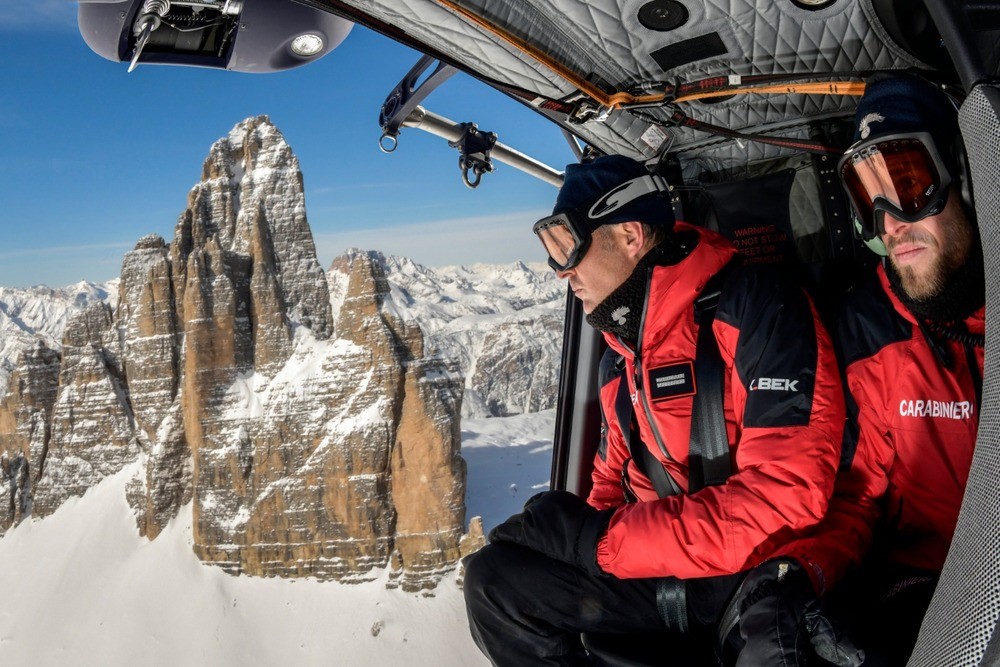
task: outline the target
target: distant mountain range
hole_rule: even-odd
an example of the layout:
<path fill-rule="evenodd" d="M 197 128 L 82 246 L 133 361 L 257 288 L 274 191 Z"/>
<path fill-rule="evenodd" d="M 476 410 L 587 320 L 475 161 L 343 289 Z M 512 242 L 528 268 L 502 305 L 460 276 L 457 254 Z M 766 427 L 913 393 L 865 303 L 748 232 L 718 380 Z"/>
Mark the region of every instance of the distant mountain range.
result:
<path fill-rule="evenodd" d="M 405 319 L 418 322 L 430 347 L 446 359 L 457 363 L 465 379 L 466 392 L 463 402 L 463 415 L 472 417 L 505 416 L 539 411 L 555 407 L 566 292 L 566 287 L 547 266 L 517 262 L 503 265 L 478 264 L 429 269 L 406 258 L 367 252 L 383 268 L 390 286 L 389 299 L 394 309 Z M 353 248 L 336 260 L 328 276 L 333 304 L 336 308 L 346 287 L 345 274 L 337 270 L 344 260 L 364 252 Z"/>
<path fill-rule="evenodd" d="M 467 383 L 462 414 L 473 417 L 502 416 L 539 411 L 555 407 L 566 286 L 544 265 L 518 262 L 500 265 L 482 264 L 429 268 L 402 257 L 351 248 L 335 260 L 327 275 L 334 311 L 338 311 L 347 286 L 347 275 L 337 268 L 351 258 L 365 253 L 383 266 L 390 286 L 389 301 L 404 319 L 417 321 L 431 344 L 444 357 L 458 363 Z M 119 279 L 104 283 L 82 282 L 62 288 L 39 286 L 23 289 L 0 286 L 0 398 L 5 392 L 19 354 L 40 339 L 53 350 L 60 350 L 66 322 L 74 315 L 99 300 L 117 308 Z M 507 368 L 504 373 L 494 372 L 501 367 Z"/>

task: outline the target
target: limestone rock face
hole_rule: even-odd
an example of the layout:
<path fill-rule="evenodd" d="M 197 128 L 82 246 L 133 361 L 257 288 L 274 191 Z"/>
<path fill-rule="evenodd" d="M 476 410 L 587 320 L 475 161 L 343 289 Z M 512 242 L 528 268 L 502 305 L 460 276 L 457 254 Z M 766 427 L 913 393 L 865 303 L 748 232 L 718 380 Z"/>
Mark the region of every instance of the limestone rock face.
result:
<path fill-rule="evenodd" d="M 155 235 L 144 237 L 124 259 L 116 310 L 103 303 L 86 308 L 65 327 L 62 358 L 41 350 L 24 358 L 0 411 L 0 443 L 9 454 L 2 461 L 14 521 L 30 512 L 40 517 L 137 459 L 143 472 L 128 483 L 127 497 L 143 534 L 154 539 L 184 503 L 193 502 L 193 550 L 203 560 L 232 572 L 265 576 L 308 576 L 346 581 L 370 580 L 389 566 L 391 586 L 428 591 L 457 563 L 464 522 L 465 464 L 459 453 L 463 378 L 436 356 L 427 356 L 421 327 L 399 316 L 387 297 L 390 290 L 382 264 L 365 254 L 344 262 L 346 285 L 335 323 L 325 271 L 320 270 L 305 213 L 301 171 L 286 142 L 265 116 L 245 121 L 213 146 L 169 244 Z M 27 465 L 42 471 L 40 479 L 22 482 Z"/>
<path fill-rule="evenodd" d="M 459 453 L 460 421 L 454 417 L 461 412 L 462 380 L 449 380 L 439 363 L 426 362 L 411 363 L 405 376 L 402 410 L 390 459 L 391 498 L 397 514 L 395 550 L 402 587 L 407 590 L 426 588 L 452 564 L 459 560 L 465 514 L 466 466 Z"/>
<path fill-rule="evenodd" d="M 263 575 L 294 576 L 306 575 L 352 581 L 371 579 L 390 562 L 395 567 L 393 584 L 412 590 L 431 587 L 456 562 L 464 518 L 465 465 L 460 456 L 459 414 L 463 379 L 445 371 L 441 361 L 422 357 L 423 338 L 418 328 L 393 316 L 383 306 L 388 287 L 378 265 L 363 256 L 349 268 L 351 285 L 335 328 L 343 337 L 300 345 L 280 373 L 269 382 L 258 376 L 239 378 L 220 399 L 226 408 L 215 413 L 223 417 L 203 423 L 203 444 L 195 449 L 196 489 L 196 551 L 205 560 L 217 562 L 228 570 Z"/>
<path fill-rule="evenodd" d="M 310 329 L 321 340 L 332 334 L 332 320 L 325 274 L 316 259 L 315 245 L 306 218 L 302 176 L 296 156 L 265 115 L 243 121 L 213 146 L 204 164 L 202 180 L 189 194 L 187 211 L 180 217 L 171 250 L 174 267 L 180 268 L 177 291 L 183 294 L 186 278 L 185 266 L 190 254 L 214 239 L 235 283 L 240 317 L 251 320 L 242 326 L 254 327 L 255 340 L 263 346 L 263 362 L 279 365 L 289 351 L 290 327 L 300 325 Z M 283 317 L 275 323 L 266 317 L 280 312 Z"/>
<path fill-rule="evenodd" d="M 0 534 L 32 512 L 32 490 L 39 480 L 41 465 L 49 437 L 49 421 L 56 398 L 59 377 L 60 355 L 39 340 L 34 347 L 23 352 L 10 381 L 8 393 L 0 404 L 0 477 L 5 482 L 0 488 Z M 35 462 L 33 470 L 28 462 Z"/>
<path fill-rule="evenodd" d="M 43 517 L 51 513 L 69 497 L 80 495 L 109 475 L 115 474 L 139 455 L 140 449 L 121 362 L 121 353 L 110 307 L 102 302 L 87 308 L 69 322 L 64 335 L 58 394 L 50 418 L 51 435 L 41 460 L 42 474 L 34 493 L 33 516 Z"/>
<path fill-rule="evenodd" d="M 367 253 L 380 267 L 389 285 L 389 299 L 395 312 L 407 319 L 419 321 L 425 332 L 428 353 L 446 357 L 466 379 L 463 417 L 507 416 L 550 409 L 556 406 L 564 314 L 567 288 L 547 266 L 532 267 L 518 261 L 508 265 L 474 265 L 431 269 L 404 258 L 357 250 L 350 250 L 333 261 L 328 276 L 334 309 L 344 302 L 349 283 L 347 269 L 354 258 Z"/>
<path fill-rule="evenodd" d="M 128 253 L 123 260 L 117 317 L 125 341 L 124 358 L 125 373 L 137 424 L 149 442 L 155 441 L 157 428 L 176 397 L 179 383 L 179 341 L 177 319 L 178 314 L 172 288 L 172 270 L 164 240 L 154 234 L 140 240 L 133 251 Z"/>

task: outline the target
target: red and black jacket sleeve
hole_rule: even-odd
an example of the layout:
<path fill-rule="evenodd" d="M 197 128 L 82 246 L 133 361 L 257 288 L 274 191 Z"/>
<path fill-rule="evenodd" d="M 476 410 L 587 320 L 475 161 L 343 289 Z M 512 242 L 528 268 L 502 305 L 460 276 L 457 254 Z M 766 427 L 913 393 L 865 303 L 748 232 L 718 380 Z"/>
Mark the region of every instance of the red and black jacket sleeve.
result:
<path fill-rule="evenodd" d="M 878 392 L 896 379 L 890 376 L 892 370 L 875 361 L 876 356 L 887 346 L 909 340 L 913 335 L 912 324 L 898 316 L 891 302 L 877 285 L 871 284 L 851 294 L 840 315 L 836 332 L 837 347 L 844 369 L 848 417 L 844 433 L 841 463 L 834 494 L 827 514 L 813 530 L 811 535 L 788 546 L 785 553 L 806 564 L 819 594 L 835 587 L 852 568 L 856 567 L 870 546 L 874 529 L 881 513 L 881 500 L 886 492 L 895 456 L 886 419 L 873 407 L 884 403 Z"/>
<path fill-rule="evenodd" d="M 606 509 L 618 507 L 626 502 L 622 481 L 622 471 L 630 454 L 625 443 L 623 435 L 616 419 L 612 416 L 619 389 L 619 382 L 625 381 L 616 365 L 623 363 L 622 358 L 609 348 L 602 357 L 599 373 L 599 385 L 601 413 L 601 440 L 599 444 L 592 476 L 593 485 L 587 502 L 598 509 Z"/>

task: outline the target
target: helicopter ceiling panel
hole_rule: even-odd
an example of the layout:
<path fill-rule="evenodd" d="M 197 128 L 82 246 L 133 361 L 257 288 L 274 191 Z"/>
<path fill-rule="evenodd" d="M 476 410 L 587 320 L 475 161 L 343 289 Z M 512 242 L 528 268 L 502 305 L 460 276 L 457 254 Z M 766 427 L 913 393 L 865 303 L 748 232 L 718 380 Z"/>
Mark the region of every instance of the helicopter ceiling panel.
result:
<path fill-rule="evenodd" d="M 400 32 L 418 48 L 443 55 L 466 71 L 517 96 L 602 151 L 650 158 L 668 144 L 675 148 L 722 144 L 744 154 L 745 148 L 677 122 L 676 111 L 701 122 L 733 129 L 754 128 L 798 138 L 808 134 L 805 120 L 853 113 L 856 96 L 820 92 L 725 95 L 725 89 L 746 90 L 745 82 L 756 77 L 753 86 L 771 76 L 774 83 L 810 81 L 822 88 L 823 82 L 857 80 L 859 72 L 927 66 L 896 43 L 879 22 L 873 0 L 775 0 L 765 3 L 740 0 L 441 0 L 308 0 L 309 4 L 348 14 L 354 20 L 374 19 L 373 28 Z M 712 97 L 684 98 L 678 86 L 723 77 L 726 85 Z M 776 149 L 756 149 L 762 156 Z"/>

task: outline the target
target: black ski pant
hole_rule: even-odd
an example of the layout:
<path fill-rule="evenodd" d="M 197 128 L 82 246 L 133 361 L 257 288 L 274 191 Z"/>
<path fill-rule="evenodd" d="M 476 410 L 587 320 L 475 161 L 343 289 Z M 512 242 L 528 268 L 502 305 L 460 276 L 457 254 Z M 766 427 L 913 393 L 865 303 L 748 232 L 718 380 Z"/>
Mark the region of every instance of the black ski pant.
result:
<path fill-rule="evenodd" d="M 833 594 L 829 603 L 831 615 L 847 628 L 852 638 L 866 653 L 865 667 L 903 667 L 907 664 L 916 642 L 922 622 L 938 582 L 938 573 L 890 565 L 885 565 L 864 572 Z"/>
<path fill-rule="evenodd" d="M 656 600 L 657 579 L 619 579 L 609 575 L 593 576 L 581 569 L 518 545 L 499 542 L 490 544 L 466 559 L 464 589 L 471 633 L 477 645 L 496 666 L 548 665 L 571 666 L 603 664 L 584 649 L 580 633 L 654 635 L 665 648 L 657 664 L 710 666 L 714 663 L 715 627 L 739 579 L 738 575 L 687 581 L 688 632 L 670 630 L 661 617 Z"/>

